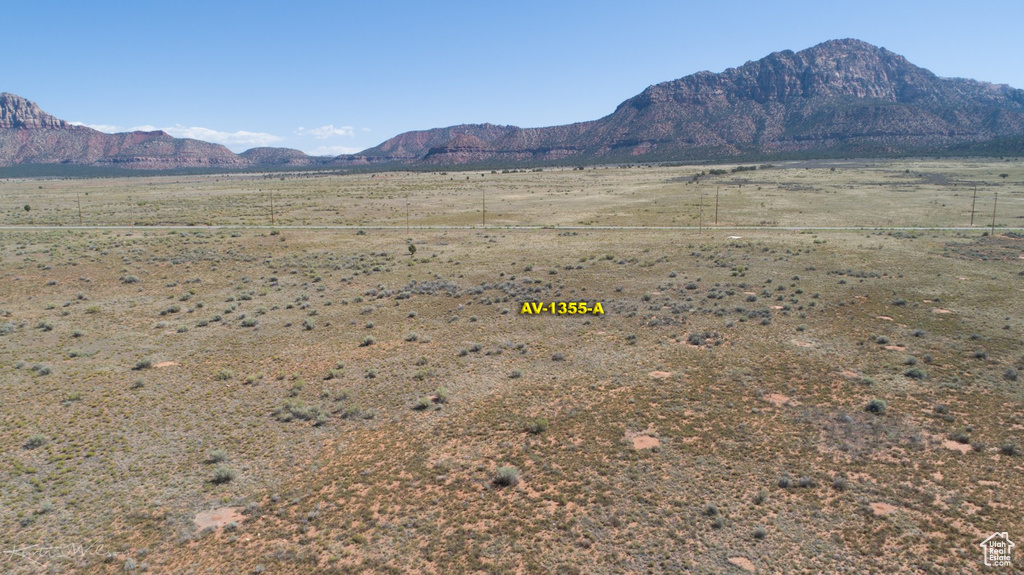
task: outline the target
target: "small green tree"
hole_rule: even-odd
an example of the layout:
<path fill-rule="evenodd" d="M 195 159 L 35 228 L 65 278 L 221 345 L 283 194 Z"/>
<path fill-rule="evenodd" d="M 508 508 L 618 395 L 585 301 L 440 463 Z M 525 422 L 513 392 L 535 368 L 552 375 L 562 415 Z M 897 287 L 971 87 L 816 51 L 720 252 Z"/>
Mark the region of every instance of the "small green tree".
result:
<path fill-rule="evenodd" d="M 27 204 L 25 205 L 24 206 L 24 211 L 28 212 L 31 210 L 31 206 Z"/>
<path fill-rule="evenodd" d="M 413 244 L 409 244 L 408 247 L 408 251 L 410 252 L 410 256 L 414 256 L 416 252 L 416 246 Z"/>

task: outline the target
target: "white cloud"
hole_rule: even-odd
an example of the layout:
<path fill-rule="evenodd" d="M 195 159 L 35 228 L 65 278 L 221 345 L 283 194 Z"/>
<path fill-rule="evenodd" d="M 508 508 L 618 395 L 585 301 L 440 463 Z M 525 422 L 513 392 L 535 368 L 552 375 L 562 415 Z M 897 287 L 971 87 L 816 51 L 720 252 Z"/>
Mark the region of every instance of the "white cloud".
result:
<path fill-rule="evenodd" d="M 311 150 L 304 150 L 306 154 L 313 156 L 336 156 L 341 155 L 354 154 L 362 150 L 362 148 L 349 147 L 345 146 L 321 146 Z"/>
<path fill-rule="evenodd" d="M 140 131 L 154 131 L 161 130 L 172 136 L 180 138 L 188 138 L 223 144 L 227 146 L 246 146 L 250 147 L 261 146 L 266 146 L 282 140 L 282 138 L 273 134 L 247 131 L 225 132 L 197 126 L 183 126 L 177 123 L 176 126 L 159 128 L 151 125 L 144 125 L 127 128 L 115 125 L 89 124 L 78 122 L 69 122 L 73 125 L 85 126 L 102 132 L 109 133 Z"/>
<path fill-rule="evenodd" d="M 73 121 L 68 123 L 75 126 L 82 126 L 106 133 L 112 133 L 123 132 L 124 128 L 115 125 L 93 124 L 89 124 L 77 121 Z"/>
<path fill-rule="evenodd" d="M 224 132 L 202 127 L 189 127 L 178 124 L 173 127 L 162 128 L 162 130 L 175 137 L 195 139 L 223 144 L 229 146 L 235 145 L 254 146 L 267 146 L 283 139 L 272 134 L 246 131 Z"/>
<path fill-rule="evenodd" d="M 338 136 L 354 136 L 354 128 L 350 126 L 335 127 L 332 123 L 317 128 L 309 129 L 300 126 L 294 133 L 299 136 L 311 136 L 316 139 L 325 139 Z"/>

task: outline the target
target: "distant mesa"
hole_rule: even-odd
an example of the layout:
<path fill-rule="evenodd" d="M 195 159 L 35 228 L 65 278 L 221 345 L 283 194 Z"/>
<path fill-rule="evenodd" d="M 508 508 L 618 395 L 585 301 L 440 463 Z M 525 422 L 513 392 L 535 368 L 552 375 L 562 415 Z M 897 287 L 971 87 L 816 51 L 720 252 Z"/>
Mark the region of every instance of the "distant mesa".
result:
<path fill-rule="evenodd" d="M 470 124 L 403 133 L 360 153 L 333 157 L 314 157 L 286 148 L 255 148 L 237 155 L 221 145 L 170 136 L 160 131 L 106 134 L 52 117 L 30 101 L 12 94 L 0 94 L 0 167 L 21 164 L 69 164 L 157 169 L 199 167 L 233 169 L 301 166 L 402 168 L 439 166 L 662 161 L 696 161 L 712 159 L 944 154 L 1024 155 L 1024 90 L 967 79 L 939 77 L 892 52 L 855 39 L 830 40 L 799 52 L 785 50 L 719 73 L 705 71 L 651 86 L 618 106 L 611 114 L 593 121 L 541 128 L 526 128 L 489 124 Z"/>
<path fill-rule="evenodd" d="M 260 147 L 247 150 L 238 155 L 242 158 L 254 165 L 281 166 L 307 166 L 316 163 L 323 163 L 323 158 L 313 157 L 309 156 L 301 151 L 293 149 L 276 147 Z"/>
<path fill-rule="evenodd" d="M 619 105 L 612 114 L 595 121 L 545 128 L 522 129 L 512 126 L 466 125 L 401 134 L 359 155 L 408 165 L 556 161 L 672 161 L 751 156 L 794 155 L 864 155 L 969 150 L 971 145 L 996 141 L 1024 150 L 1024 90 L 971 80 L 941 78 L 889 51 L 858 40 L 831 40 L 800 52 L 782 51 L 717 74 L 705 71 L 650 87 Z"/>

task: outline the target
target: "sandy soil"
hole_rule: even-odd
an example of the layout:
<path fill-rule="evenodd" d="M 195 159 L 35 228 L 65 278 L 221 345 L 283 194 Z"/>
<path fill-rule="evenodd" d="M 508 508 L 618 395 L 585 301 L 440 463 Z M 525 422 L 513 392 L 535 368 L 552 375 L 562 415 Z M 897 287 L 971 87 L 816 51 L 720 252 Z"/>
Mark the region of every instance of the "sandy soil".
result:
<path fill-rule="evenodd" d="M 200 530 L 208 528 L 220 528 L 232 522 L 240 522 L 244 520 L 244 516 L 240 512 L 240 508 L 227 507 L 217 509 L 199 512 L 195 517 L 194 521 Z"/>
<path fill-rule="evenodd" d="M 888 515 L 895 512 L 898 509 L 894 506 L 886 503 L 878 502 L 870 503 L 870 507 L 873 513 L 877 516 L 881 516 Z"/>
<path fill-rule="evenodd" d="M 744 557 L 732 557 L 727 560 L 731 563 L 736 566 L 745 571 L 752 572 L 756 571 L 754 564 L 748 559 Z"/>

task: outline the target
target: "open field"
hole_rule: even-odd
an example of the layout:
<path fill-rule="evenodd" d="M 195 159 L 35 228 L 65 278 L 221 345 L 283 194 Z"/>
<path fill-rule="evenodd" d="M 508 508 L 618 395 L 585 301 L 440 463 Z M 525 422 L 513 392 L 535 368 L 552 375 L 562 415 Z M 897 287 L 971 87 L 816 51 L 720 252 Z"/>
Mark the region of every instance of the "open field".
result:
<path fill-rule="evenodd" d="M 0 225 L 141 225 L 251 225 L 444 227 L 482 225 L 485 203 L 487 226 L 696 226 L 714 224 L 717 216 L 719 226 L 835 227 L 960 227 L 970 225 L 973 204 L 976 226 L 991 225 L 994 194 L 999 193 L 996 226 L 1024 228 L 1024 160 L 1007 160 L 826 161 L 785 163 L 766 170 L 731 172 L 732 166 L 547 169 L 542 172 L 493 173 L 489 172 L 384 173 L 341 176 L 315 174 L 188 176 L 76 180 L 0 180 Z M 729 172 L 720 176 L 707 173 L 715 168 Z"/>
<path fill-rule="evenodd" d="M 0 230 L 0 571 L 7 573 L 404 573 L 652 573 L 987 572 L 978 543 L 995 531 L 1024 535 L 1024 236 L 1009 229 L 1024 226 L 1024 162 L 1016 160 L 809 162 L 691 179 L 711 167 L 642 167 L 507 173 L 158 177 L 138 179 L 0 182 L 0 226 L 77 226 L 79 196 L 86 226 L 140 224 L 130 229 Z M 862 231 L 507 229 L 500 226 L 690 226 L 713 223 L 715 189 L 719 190 L 719 226 L 965 227 L 977 185 L 976 230 Z M 599 301 L 604 315 L 521 315 L 522 303 Z M 280 226 L 364 226 L 359 229 L 270 229 L 270 190 Z M 259 225 L 237 229 L 147 229 L 146 225 Z M 486 192 L 488 229 L 441 229 L 481 224 L 481 192 Z M 999 194 L 995 235 L 988 235 L 994 193 Z"/>

